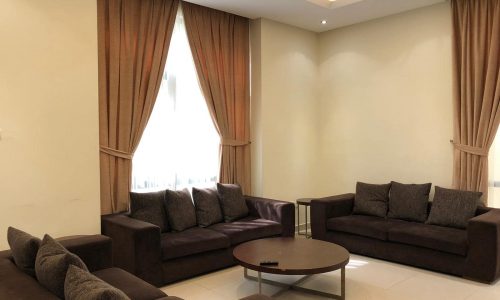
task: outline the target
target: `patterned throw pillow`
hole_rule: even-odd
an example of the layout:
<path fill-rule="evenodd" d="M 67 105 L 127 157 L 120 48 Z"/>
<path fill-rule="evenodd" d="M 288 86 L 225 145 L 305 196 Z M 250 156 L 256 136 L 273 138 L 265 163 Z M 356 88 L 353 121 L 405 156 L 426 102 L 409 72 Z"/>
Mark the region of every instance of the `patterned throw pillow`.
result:
<path fill-rule="evenodd" d="M 173 231 L 182 231 L 197 225 L 195 208 L 193 203 L 191 199 L 191 195 L 187 189 L 184 189 L 179 191 L 175 191 L 167 190 L 166 192 L 165 203 L 169 224 Z"/>
<path fill-rule="evenodd" d="M 74 265 L 88 271 L 87 267 L 81 259 L 76 255 L 70 252 L 59 243 L 46 234 L 42 241 L 36 257 L 35 266 L 35 270 L 37 278 L 40 284 L 59 297 L 64 299 L 64 284 L 67 271 L 70 265 Z"/>
<path fill-rule="evenodd" d="M 481 192 L 464 191 L 460 190 L 442 188 L 437 186 L 435 188 L 435 193 L 431 210 L 428 218 L 426 224 L 438 225 L 443 226 L 461 228 L 466 228 L 469 220 L 474 217 L 478 205 L 480 204 Z"/>
<path fill-rule="evenodd" d="M 135 219 L 150 223 L 160 227 L 161 232 L 169 231 L 167 217 L 164 205 L 164 200 L 166 191 L 160 191 L 156 192 L 142 193 L 138 193 L 130 192 L 130 210 L 131 212 L 130 216 Z"/>
<path fill-rule="evenodd" d="M 193 200 L 195 205 L 197 222 L 198 226 L 202 227 L 206 227 L 216 223 L 220 223 L 224 220 L 221 209 L 218 195 L 217 190 L 212 188 L 204 189 L 193 188 L 192 191 Z"/>
<path fill-rule="evenodd" d="M 7 236 L 8 243 L 11 249 L 11 253 L 13 257 L 15 263 L 17 267 L 27 274 L 34 277 L 35 275 L 35 263 L 36 257 L 41 241 L 40 239 L 33 236 L 27 233 L 12 227 L 8 227 Z"/>
<path fill-rule="evenodd" d="M 130 298 L 120 290 L 114 287 L 88 272 L 73 265 L 70 265 L 68 269 L 65 280 L 64 289 L 65 300 L 130 300 Z"/>
<path fill-rule="evenodd" d="M 390 218 L 406 220 L 410 221 L 423 222 L 427 219 L 427 210 L 431 185 L 431 183 L 421 184 L 403 184 L 392 181 L 389 198 L 389 206 L 388 217 Z"/>
<path fill-rule="evenodd" d="M 218 183 L 217 186 L 220 202 L 225 222 L 231 222 L 242 218 L 248 215 L 249 211 L 244 197 L 240 186 L 236 184 L 224 184 Z"/>
<path fill-rule="evenodd" d="M 355 195 L 353 212 L 354 214 L 369 215 L 381 217 L 386 217 L 388 206 L 388 200 L 389 192 L 391 184 L 372 184 L 357 182 Z"/>

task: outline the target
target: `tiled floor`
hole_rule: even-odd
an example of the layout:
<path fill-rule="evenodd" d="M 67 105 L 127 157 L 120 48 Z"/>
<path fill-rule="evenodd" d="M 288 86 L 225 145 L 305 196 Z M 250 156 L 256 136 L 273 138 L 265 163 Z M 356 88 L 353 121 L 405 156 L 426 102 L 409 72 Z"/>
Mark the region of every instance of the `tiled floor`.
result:
<path fill-rule="evenodd" d="M 500 281 L 493 285 L 488 285 L 438 273 L 356 255 L 351 255 L 350 262 L 346 270 L 346 299 L 389 299 L 393 300 L 412 299 L 495 300 L 500 300 Z M 174 295 L 189 300 L 235 300 L 258 292 L 257 283 L 244 279 L 242 267 L 233 267 L 163 287 L 163 291 L 170 295 Z M 340 293 L 340 270 L 311 277 L 302 286 L 335 293 Z M 293 291 L 288 291 L 280 295 L 277 299 L 327 299 L 321 297 L 308 295 Z M 263 277 L 288 282 L 296 280 L 301 276 L 275 276 L 264 274 Z M 277 292 L 279 288 L 263 284 L 263 294 L 271 295 Z"/>

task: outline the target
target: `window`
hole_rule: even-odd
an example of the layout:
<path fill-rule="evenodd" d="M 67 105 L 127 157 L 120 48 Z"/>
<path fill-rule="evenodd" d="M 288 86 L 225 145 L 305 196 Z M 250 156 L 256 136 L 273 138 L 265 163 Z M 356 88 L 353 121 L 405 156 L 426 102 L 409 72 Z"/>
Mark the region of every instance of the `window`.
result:
<path fill-rule="evenodd" d="M 132 191 L 142 192 L 166 189 L 175 190 L 193 186 L 200 187 L 213 186 L 218 179 L 219 167 L 219 145 L 220 139 L 212 121 L 198 82 L 196 71 L 188 41 L 181 10 L 178 11 L 163 78 L 158 97 L 151 116 L 133 159 L 132 182 Z"/>
<path fill-rule="evenodd" d="M 488 206 L 500 208 L 500 127 L 490 149 L 489 154 L 488 175 L 489 179 L 488 202 Z"/>

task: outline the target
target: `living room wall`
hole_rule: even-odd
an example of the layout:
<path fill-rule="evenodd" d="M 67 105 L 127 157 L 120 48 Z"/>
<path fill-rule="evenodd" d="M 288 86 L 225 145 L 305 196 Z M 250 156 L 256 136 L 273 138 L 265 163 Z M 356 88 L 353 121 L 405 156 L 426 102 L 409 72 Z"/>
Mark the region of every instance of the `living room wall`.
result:
<path fill-rule="evenodd" d="M 318 34 L 264 19 L 255 20 L 251 22 L 252 50 L 252 137 L 253 194 L 292 201 L 300 197 L 317 197 L 354 191 L 356 181 L 382 183 L 392 180 L 409 183 L 431 182 L 436 185 L 450 186 L 452 171 L 452 147 L 449 141 L 453 135 L 452 116 L 451 15 L 448 3 L 443 3 Z"/>
<path fill-rule="evenodd" d="M 100 233 L 98 130 L 97 49 L 96 1 L 78 0 L 5 0 L 0 11 L 0 35 L 2 39 L 0 50 L 0 63 L 2 70 L 0 74 L 0 126 L 2 130 L 0 144 L 0 249 L 8 248 L 6 232 L 8 226 L 15 226 L 41 237 L 45 232 L 55 236 Z"/>
<path fill-rule="evenodd" d="M 319 34 L 319 108 L 320 132 L 318 154 L 321 159 L 321 172 L 317 174 L 319 192 L 326 195 L 354 191 L 356 181 L 383 183 L 392 180 L 408 183 L 418 183 L 431 182 L 435 185 L 450 187 L 452 176 L 452 146 L 449 141 L 453 138 L 452 103 L 452 82 L 451 15 L 448 2 Z"/>

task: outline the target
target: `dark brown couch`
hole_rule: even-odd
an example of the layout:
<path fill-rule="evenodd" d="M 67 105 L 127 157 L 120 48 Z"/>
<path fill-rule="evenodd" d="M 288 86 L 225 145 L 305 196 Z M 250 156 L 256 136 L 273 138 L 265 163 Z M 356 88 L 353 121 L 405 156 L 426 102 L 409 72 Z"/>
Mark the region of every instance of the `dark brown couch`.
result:
<path fill-rule="evenodd" d="M 171 232 L 161 233 L 159 227 L 152 224 L 131 218 L 126 213 L 102 216 L 102 233 L 112 238 L 115 246 L 113 254 L 115 265 L 132 273 L 152 284 L 159 286 L 190 277 L 234 265 L 232 251 L 235 246 L 244 242 L 256 239 L 277 236 L 293 237 L 295 222 L 295 208 L 293 203 L 268 199 L 245 196 L 246 202 L 250 212 L 249 216 L 235 222 L 215 224 L 206 228 L 194 227 L 181 232 Z"/>
<path fill-rule="evenodd" d="M 341 245 L 353 253 L 379 258 L 463 277 L 482 282 L 491 283 L 500 277 L 500 210 L 486 207 L 477 207 L 476 216 L 470 220 L 466 229 L 460 229 L 392 219 L 352 214 L 354 199 L 355 194 L 344 194 L 314 200 L 311 202 L 312 238 L 327 241 Z M 429 202 L 429 211 L 433 203 Z"/>
<path fill-rule="evenodd" d="M 82 236 L 60 240 L 61 244 L 66 247 L 69 251 L 76 254 L 84 261 L 90 272 L 104 281 L 121 290 L 133 300 L 139 300 L 168 299 L 170 300 L 181 299 L 176 297 L 169 297 L 160 290 L 146 282 L 123 270 L 112 266 L 112 242 L 110 238 L 102 235 L 93 235 L 91 236 Z M 0 299 L 60 299 L 38 283 L 37 279 L 28 275 L 22 271 L 14 264 L 10 250 L 5 251 L 0 251 Z"/>

